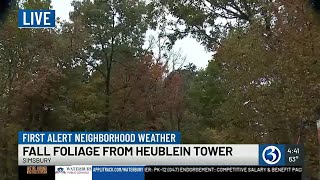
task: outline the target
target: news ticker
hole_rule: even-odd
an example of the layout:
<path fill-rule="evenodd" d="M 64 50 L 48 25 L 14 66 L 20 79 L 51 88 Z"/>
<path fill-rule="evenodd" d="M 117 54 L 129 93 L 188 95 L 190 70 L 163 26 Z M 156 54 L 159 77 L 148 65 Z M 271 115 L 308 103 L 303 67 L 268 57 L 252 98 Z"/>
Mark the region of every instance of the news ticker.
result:
<path fill-rule="evenodd" d="M 35 165 L 53 165 L 57 166 L 70 165 L 81 165 L 85 164 L 94 165 L 125 165 L 138 165 L 142 166 L 151 165 L 218 165 L 235 166 L 239 165 L 256 166 L 303 166 L 303 147 L 299 145 L 259 144 L 180 144 L 180 132 L 19 132 L 18 137 L 18 166 Z"/>
<path fill-rule="evenodd" d="M 268 179 L 272 178 L 274 180 L 280 179 L 301 180 L 303 170 L 300 166 L 292 167 L 279 167 L 271 166 L 273 167 L 259 166 L 19 166 L 19 180 L 34 180 L 38 179 L 55 180 L 69 180 L 73 179 L 82 180 L 104 180 L 108 179 L 121 180 L 154 180 L 167 178 L 171 179 L 175 178 L 179 179 L 183 178 L 187 178 L 215 179 L 237 178 L 249 180 L 250 179 Z"/>

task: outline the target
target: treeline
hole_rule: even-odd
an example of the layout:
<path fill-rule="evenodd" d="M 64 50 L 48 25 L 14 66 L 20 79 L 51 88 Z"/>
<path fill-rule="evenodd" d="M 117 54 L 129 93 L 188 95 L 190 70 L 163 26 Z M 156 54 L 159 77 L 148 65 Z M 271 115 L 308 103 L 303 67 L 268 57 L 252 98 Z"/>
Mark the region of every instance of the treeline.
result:
<path fill-rule="evenodd" d="M 182 132 L 183 143 L 265 143 L 304 144 L 306 149 L 305 160 L 308 176 L 315 178 L 319 176 L 319 143 L 317 139 L 316 120 L 319 119 L 320 106 L 320 33 L 319 14 L 315 13 L 310 3 L 302 0 L 292 1 L 272 1 L 224 0 L 210 1 L 154 0 L 147 3 L 141 0 L 85 1 L 73 3 L 74 11 L 70 13 L 70 22 L 59 22 L 57 29 L 17 29 L 17 5 L 12 10 L 6 22 L 2 25 L 0 33 L 0 120 L 2 127 L 0 131 L 0 173 L 3 180 L 17 179 L 17 131 L 138 131 L 177 130 Z M 205 69 L 200 69 L 191 64 L 176 66 L 181 57 L 173 53 L 171 49 L 175 41 L 190 35 L 215 54 Z M 19 4 L 20 8 L 37 9 L 46 9 L 51 7 L 48 1 L 31 0 Z M 145 46 L 147 40 L 146 33 L 150 28 L 160 33 Z"/>

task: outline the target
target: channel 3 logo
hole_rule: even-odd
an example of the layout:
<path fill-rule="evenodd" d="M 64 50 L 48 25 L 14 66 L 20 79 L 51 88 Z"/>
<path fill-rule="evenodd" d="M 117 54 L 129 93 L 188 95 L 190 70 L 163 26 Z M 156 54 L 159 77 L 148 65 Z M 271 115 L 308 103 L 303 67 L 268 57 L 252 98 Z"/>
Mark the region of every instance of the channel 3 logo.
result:
<path fill-rule="evenodd" d="M 269 166 L 276 165 L 284 165 L 284 154 L 281 153 L 284 152 L 284 146 L 282 145 L 260 145 L 260 164 Z"/>
<path fill-rule="evenodd" d="M 272 165 L 276 164 L 280 161 L 281 157 L 281 151 L 275 146 L 268 146 L 263 150 L 262 154 L 262 157 L 265 163 L 266 162 L 268 164 Z"/>

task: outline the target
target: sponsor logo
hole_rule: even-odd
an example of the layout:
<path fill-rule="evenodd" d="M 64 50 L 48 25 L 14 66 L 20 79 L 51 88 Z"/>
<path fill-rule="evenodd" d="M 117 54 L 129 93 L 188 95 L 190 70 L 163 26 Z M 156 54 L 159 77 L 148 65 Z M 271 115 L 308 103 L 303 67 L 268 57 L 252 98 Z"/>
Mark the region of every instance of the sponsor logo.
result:
<path fill-rule="evenodd" d="M 27 174 L 47 174 L 47 166 L 27 166 Z"/>
<path fill-rule="evenodd" d="M 58 167 L 55 173 L 58 174 L 66 174 L 65 170 L 63 169 L 65 168 L 59 167 Z"/>
<path fill-rule="evenodd" d="M 92 170 L 92 167 L 90 166 L 63 166 L 65 167 L 61 167 L 57 168 L 56 174 L 91 174 Z"/>

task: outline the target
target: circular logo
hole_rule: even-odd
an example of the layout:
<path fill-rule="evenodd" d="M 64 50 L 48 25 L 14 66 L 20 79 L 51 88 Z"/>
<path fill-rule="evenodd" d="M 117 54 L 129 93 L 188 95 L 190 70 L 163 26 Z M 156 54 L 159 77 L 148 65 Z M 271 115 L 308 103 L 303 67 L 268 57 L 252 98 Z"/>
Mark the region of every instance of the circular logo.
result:
<path fill-rule="evenodd" d="M 279 149 L 275 146 L 268 146 L 263 150 L 262 155 L 262 157 L 265 162 L 270 165 L 273 165 L 279 162 L 281 158 L 281 153 Z"/>

